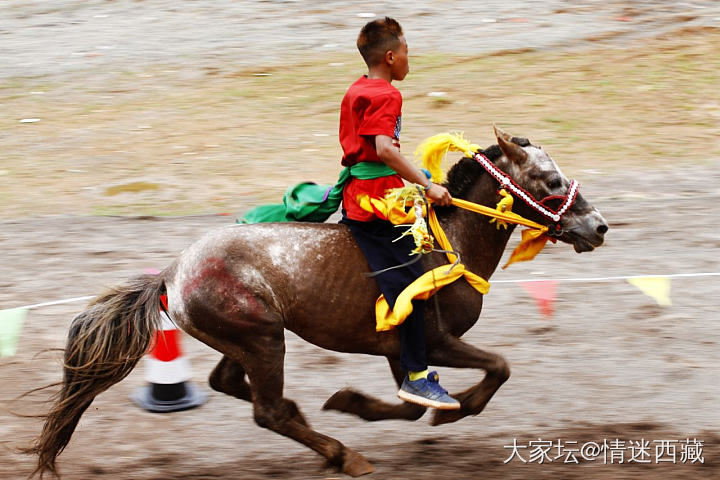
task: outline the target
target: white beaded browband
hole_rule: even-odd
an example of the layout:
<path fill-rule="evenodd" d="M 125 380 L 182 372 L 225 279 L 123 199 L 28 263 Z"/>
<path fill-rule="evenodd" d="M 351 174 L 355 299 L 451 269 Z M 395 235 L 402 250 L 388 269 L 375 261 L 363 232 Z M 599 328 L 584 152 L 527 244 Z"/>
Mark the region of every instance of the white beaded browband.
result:
<path fill-rule="evenodd" d="M 478 152 L 474 152 L 472 157 L 492 176 L 505 188 L 523 200 L 530 207 L 545 217 L 555 222 L 557 231 L 561 230 L 559 223 L 562 217 L 573 204 L 577 196 L 579 184 L 575 179 L 571 180 L 567 193 L 564 197 L 552 196 L 546 198 L 539 202 L 531 194 L 515 183 L 515 181 L 506 174 L 497 168 L 486 156 Z M 564 198 L 559 210 L 554 211 L 542 203 L 551 198 Z"/>

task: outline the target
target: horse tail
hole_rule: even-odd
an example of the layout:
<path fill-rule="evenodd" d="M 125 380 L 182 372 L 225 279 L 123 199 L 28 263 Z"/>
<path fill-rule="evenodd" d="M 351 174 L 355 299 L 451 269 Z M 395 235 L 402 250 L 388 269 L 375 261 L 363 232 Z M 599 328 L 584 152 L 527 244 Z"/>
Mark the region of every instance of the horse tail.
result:
<path fill-rule="evenodd" d="M 94 299 L 85 311 L 74 317 L 69 332 L 64 357 L 64 374 L 61 389 L 55 396 L 50 412 L 43 416 L 45 421 L 41 434 L 25 452 L 38 455 L 38 464 L 32 476 L 39 473 L 41 478 L 47 470 L 56 477 L 56 458 L 68 444 L 81 416 L 96 396 L 126 377 L 146 353 L 161 324 L 160 310 L 161 306 L 160 296 L 166 288 L 162 274 L 141 276 L 123 285 L 113 288 Z"/>

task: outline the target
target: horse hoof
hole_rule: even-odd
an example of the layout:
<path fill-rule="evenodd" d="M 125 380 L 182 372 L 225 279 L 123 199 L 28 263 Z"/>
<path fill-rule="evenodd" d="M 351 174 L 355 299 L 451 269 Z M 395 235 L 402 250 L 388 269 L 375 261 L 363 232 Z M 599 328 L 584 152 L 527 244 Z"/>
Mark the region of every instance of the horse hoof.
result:
<path fill-rule="evenodd" d="M 434 414 L 430 422 L 430 426 L 437 426 L 443 424 L 451 423 L 459 420 L 468 415 L 461 410 L 435 410 Z"/>
<path fill-rule="evenodd" d="M 374 471 L 374 467 L 360 454 L 351 450 L 346 449 L 343 456 L 343 461 L 342 472 L 349 476 L 356 477 L 372 473 Z"/>

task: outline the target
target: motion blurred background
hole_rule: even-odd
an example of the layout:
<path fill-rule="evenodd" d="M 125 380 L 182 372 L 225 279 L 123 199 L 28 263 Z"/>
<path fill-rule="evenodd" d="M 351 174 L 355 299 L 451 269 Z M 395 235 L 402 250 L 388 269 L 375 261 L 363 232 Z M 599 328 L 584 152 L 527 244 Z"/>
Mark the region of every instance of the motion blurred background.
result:
<path fill-rule="evenodd" d="M 465 478 L 484 472 L 487 478 L 630 478 L 717 478 L 720 417 L 717 409 L 720 330 L 718 323 L 717 276 L 677 279 L 674 274 L 720 272 L 715 205 L 720 195 L 720 2 L 711 0 L 671 1 L 420 1 L 407 3 L 327 1 L 8 1 L 0 2 L 0 310 L 92 294 L 147 269 L 163 269 L 184 248 L 210 228 L 233 222 L 237 215 L 258 204 L 277 201 L 288 186 L 299 181 L 334 183 L 341 168 L 337 129 L 340 101 L 347 86 L 366 71 L 354 43 L 361 26 L 374 17 L 389 15 L 401 21 L 410 47 L 410 75 L 397 86 L 404 95 L 402 149 L 408 157 L 423 138 L 444 131 L 461 131 L 476 144 L 493 144 L 492 124 L 543 146 L 611 223 L 605 247 L 577 258 L 568 246 L 554 246 L 532 263 L 497 273 L 495 280 L 659 274 L 672 277 L 672 306 L 662 306 L 624 282 L 558 284 L 554 317 L 543 319 L 533 300 L 514 284 L 498 284 L 490 291 L 481 320 L 465 340 L 507 356 L 514 374 L 481 416 L 431 430 L 425 422 L 372 424 L 318 409 L 335 390 L 349 384 L 390 400 L 395 388 L 383 360 L 321 351 L 288 334 L 287 396 L 298 401 L 315 427 L 367 455 L 379 469 L 374 478 Z M 202 409 L 162 417 L 137 410 L 126 396 L 143 381 L 141 369 L 96 400 L 59 463 L 68 478 L 323 478 L 328 475 L 312 452 L 254 425 L 249 404 L 215 394 Z M 59 354 L 43 350 L 62 346 L 71 317 L 84 307 L 82 302 L 31 309 L 17 344 L 17 354 L 0 359 L 0 478 L 25 478 L 34 461 L 14 452 L 38 431 L 39 422 L 9 413 L 41 413 L 43 394 L 13 401 L 19 393 L 60 379 Z M 706 465 L 574 467 L 502 464 L 514 439 L 543 437 L 601 441 L 604 437 L 704 438 Z M 200 384 L 220 356 L 190 338 L 185 344 Z M 478 381 L 479 372 L 443 374 L 454 391 Z M 425 454 L 440 460 L 417 463 Z"/>
<path fill-rule="evenodd" d="M 344 91 L 366 68 L 354 46 L 359 28 L 372 17 L 388 14 L 402 21 L 411 50 L 411 76 L 398 85 L 404 96 L 402 144 L 408 156 L 424 137 L 447 129 L 463 131 L 478 144 L 492 143 L 492 123 L 544 145 L 571 175 L 585 167 L 618 168 L 661 163 L 710 158 L 718 153 L 718 36 L 720 6 L 714 1 L 473 2 L 423 1 L 400 7 L 390 2 L 208 1 L 75 1 L 3 2 L 0 7 L 1 81 L 2 218 L 54 214 L 179 214 L 233 211 L 276 197 L 292 182 L 307 179 L 330 183 L 335 181 L 341 152 L 337 138 L 338 107 Z"/>

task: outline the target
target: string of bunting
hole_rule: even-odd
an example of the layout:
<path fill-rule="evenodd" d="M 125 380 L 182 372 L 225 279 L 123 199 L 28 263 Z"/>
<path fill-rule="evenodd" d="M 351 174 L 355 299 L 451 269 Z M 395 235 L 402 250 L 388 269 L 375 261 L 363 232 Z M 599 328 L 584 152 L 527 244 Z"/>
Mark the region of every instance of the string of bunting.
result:
<path fill-rule="evenodd" d="M 642 275 L 574 278 L 497 280 L 493 281 L 494 284 L 518 284 L 535 300 L 540 312 L 546 319 L 550 319 L 554 312 L 554 304 L 557 293 L 557 285 L 561 283 L 578 282 L 603 282 L 623 280 L 634 286 L 661 306 L 671 306 L 671 279 L 716 276 L 720 276 L 720 272 L 701 272 L 697 273 L 685 273 L 662 275 Z M 13 308 L 0 310 L 0 358 L 15 355 L 22 328 L 29 310 L 49 306 L 88 300 L 95 297 L 91 295 L 40 303 Z"/>
<path fill-rule="evenodd" d="M 509 283 L 518 283 L 535 301 L 539 310 L 546 319 L 550 319 L 554 312 L 554 305 L 558 283 L 581 282 L 590 283 L 623 280 L 634 286 L 661 306 L 671 306 L 671 278 L 679 278 L 720 276 L 720 272 L 699 272 L 693 273 L 658 275 L 644 275 L 572 278 L 518 280 L 495 280 L 492 284 Z"/>

